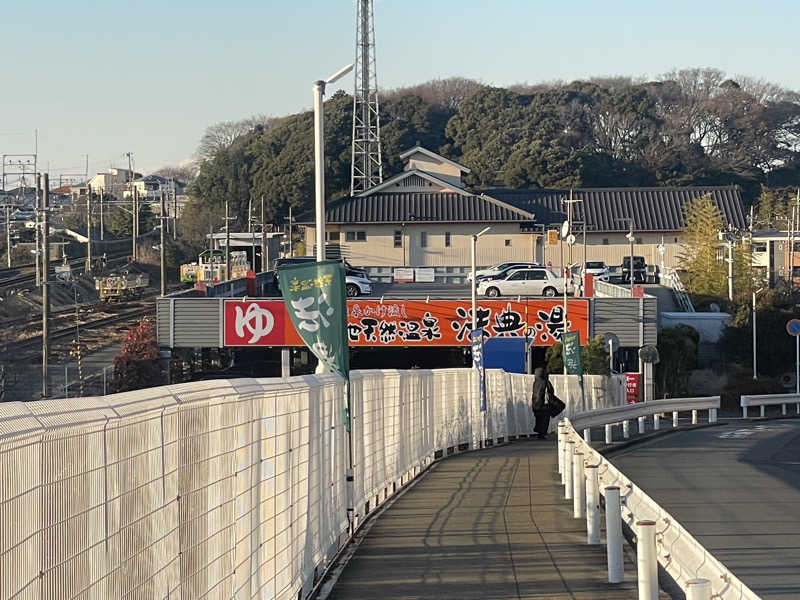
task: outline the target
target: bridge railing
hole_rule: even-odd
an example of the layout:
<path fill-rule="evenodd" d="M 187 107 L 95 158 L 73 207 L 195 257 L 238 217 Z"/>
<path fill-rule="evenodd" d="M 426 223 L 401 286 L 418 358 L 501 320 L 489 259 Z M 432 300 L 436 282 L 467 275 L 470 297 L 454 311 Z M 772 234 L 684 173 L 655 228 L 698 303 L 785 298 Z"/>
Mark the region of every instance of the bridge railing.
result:
<path fill-rule="evenodd" d="M 605 497 L 609 494 L 619 495 L 623 520 L 640 541 L 655 532 L 656 557 L 658 562 L 684 592 L 703 578 L 710 583 L 711 593 L 701 597 L 709 597 L 721 600 L 758 600 L 758 596 L 738 579 L 717 559 L 708 551 L 672 516 L 629 479 L 608 459 L 596 450 L 579 435 L 568 418 L 564 422 L 559 439 L 559 452 L 563 454 L 559 463 L 566 478 L 572 480 L 573 455 L 578 455 L 578 462 L 584 467 L 578 476 L 583 478 L 583 473 L 596 472 L 598 483 L 596 489 Z M 583 485 L 569 484 L 564 480 L 568 490 L 584 490 Z"/>
<path fill-rule="evenodd" d="M 630 438 L 629 421 L 636 419 L 638 423 L 638 430 L 640 434 L 645 432 L 644 419 L 649 416 L 653 417 L 653 430 L 660 430 L 660 416 L 665 413 L 672 413 L 673 427 L 678 427 L 679 412 L 691 412 L 692 424 L 698 424 L 699 411 L 704 410 L 708 411 L 708 420 L 711 424 L 717 421 L 717 413 L 720 406 L 720 396 L 709 397 L 699 397 L 655 400 L 578 413 L 571 417 L 572 426 L 579 431 L 583 431 L 583 436 L 586 442 L 591 443 L 591 428 L 605 426 L 605 443 L 611 443 L 614 426 L 622 426 L 624 439 Z"/>
<path fill-rule="evenodd" d="M 748 407 L 755 406 L 760 407 L 760 416 L 765 417 L 765 407 L 770 406 L 781 405 L 781 409 L 782 415 L 787 415 L 787 404 L 796 404 L 796 414 L 800 415 L 800 395 L 796 394 L 772 394 L 768 395 L 742 395 L 740 398 L 740 405 L 742 409 L 743 418 L 748 418 Z"/>
<path fill-rule="evenodd" d="M 360 523 L 435 459 L 533 432 L 530 400 L 532 377 L 487 370 L 487 412 L 482 414 L 471 369 L 445 369 L 433 371 L 355 371 L 350 381 L 352 436 L 345 428 L 345 383 L 335 376 L 200 381 L 99 397 L 0 404 L 0 516 L 0 600 L 36 598 L 214 598 L 263 597 L 293 600 L 307 595 Z M 621 402 L 617 381 L 591 380 L 581 403 L 575 378 L 554 378 L 559 395 L 567 401 L 567 415 L 589 407 L 600 408 Z"/>

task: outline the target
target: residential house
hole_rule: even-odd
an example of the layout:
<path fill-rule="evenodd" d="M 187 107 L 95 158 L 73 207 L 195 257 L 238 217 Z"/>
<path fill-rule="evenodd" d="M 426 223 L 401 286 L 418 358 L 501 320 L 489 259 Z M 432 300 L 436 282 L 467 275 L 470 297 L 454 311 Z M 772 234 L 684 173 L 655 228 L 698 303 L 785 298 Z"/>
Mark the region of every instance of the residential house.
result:
<path fill-rule="evenodd" d="M 800 233 L 784 231 L 757 231 L 752 234 L 751 241 L 752 263 L 762 281 L 766 282 L 771 289 L 787 282 L 791 272 L 792 285 L 800 285 Z"/>

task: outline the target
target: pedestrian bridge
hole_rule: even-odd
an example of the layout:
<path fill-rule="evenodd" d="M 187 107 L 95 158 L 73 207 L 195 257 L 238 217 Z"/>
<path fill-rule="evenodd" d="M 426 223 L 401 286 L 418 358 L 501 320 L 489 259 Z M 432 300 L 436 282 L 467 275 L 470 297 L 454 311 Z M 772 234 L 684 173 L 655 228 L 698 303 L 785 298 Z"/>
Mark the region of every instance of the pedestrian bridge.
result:
<path fill-rule="evenodd" d="M 595 451 L 575 432 L 627 421 L 646 415 L 680 409 L 654 403 L 626 409 L 621 378 L 585 377 L 585 396 L 577 394 L 576 378 L 555 378 L 556 393 L 568 402 L 564 432 L 558 443 L 526 440 L 534 425 L 529 403 L 532 377 L 487 371 L 487 410 L 482 412 L 471 369 L 446 369 L 433 371 L 364 371 L 351 374 L 349 432 L 345 382 L 334 376 L 205 381 L 149 389 L 103 397 L 0 404 L 0 473 L 0 599 L 82 598 L 307 598 L 326 585 L 332 598 L 399 597 L 634 598 L 636 581 L 630 557 L 625 558 L 627 579 L 612 586 L 606 582 L 604 548 L 586 545 L 586 528 L 562 500 L 558 466 L 575 498 L 584 472 L 567 468 L 579 443 L 588 459 Z M 608 463 L 601 478 L 638 494 L 630 497 L 659 519 L 669 519 Z M 375 526 L 345 570 L 329 569 L 354 536 L 362 538 Z M 754 598 L 723 593 L 720 598 Z M 385 516 L 368 520 L 390 506 Z"/>

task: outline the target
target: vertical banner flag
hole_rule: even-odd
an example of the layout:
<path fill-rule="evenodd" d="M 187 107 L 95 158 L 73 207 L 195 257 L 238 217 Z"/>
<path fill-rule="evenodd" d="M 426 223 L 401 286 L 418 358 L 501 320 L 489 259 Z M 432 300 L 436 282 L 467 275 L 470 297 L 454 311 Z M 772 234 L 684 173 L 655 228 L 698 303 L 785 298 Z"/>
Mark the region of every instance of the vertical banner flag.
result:
<path fill-rule="evenodd" d="M 563 333 L 562 339 L 563 343 L 563 360 L 568 374 L 575 375 L 579 375 L 582 379 L 582 365 L 580 341 L 579 333 L 575 331 Z"/>
<path fill-rule="evenodd" d="M 342 262 L 333 260 L 290 266 L 280 267 L 278 271 L 279 287 L 291 320 L 303 341 L 322 364 L 331 372 L 337 373 L 349 381 L 349 353 L 347 331 L 347 310 L 345 284 L 345 272 Z"/>
<path fill-rule="evenodd" d="M 483 338 L 483 329 L 472 330 L 469 335 L 471 344 L 473 364 L 473 367 L 477 369 L 478 375 L 478 380 L 480 399 L 480 409 L 482 412 L 486 411 L 486 393 L 485 366 L 483 358 L 484 345 Z"/>

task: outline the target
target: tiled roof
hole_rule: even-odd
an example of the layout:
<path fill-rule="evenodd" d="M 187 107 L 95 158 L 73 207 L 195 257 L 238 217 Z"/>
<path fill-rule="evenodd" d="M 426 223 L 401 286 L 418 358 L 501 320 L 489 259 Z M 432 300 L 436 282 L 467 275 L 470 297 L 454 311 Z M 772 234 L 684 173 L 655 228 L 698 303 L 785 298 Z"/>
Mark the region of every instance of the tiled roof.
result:
<path fill-rule="evenodd" d="M 330 223 L 396 223 L 417 221 L 440 222 L 526 222 L 533 221 L 532 215 L 493 199 L 482 196 L 443 192 L 429 193 L 398 193 L 376 194 L 364 197 L 348 197 L 337 200 L 329 204 L 326 211 L 326 221 Z M 302 221 L 313 222 L 312 214 Z"/>
<path fill-rule="evenodd" d="M 704 187 L 595 188 L 573 189 L 573 198 L 584 200 L 574 204 L 573 219 L 582 222 L 585 208 L 587 231 L 604 232 L 627 231 L 628 223 L 619 219 L 633 217 L 635 232 L 680 231 L 685 225 L 683 206 L 693 199 L 709 194 L 713 203 L 719 208 L 726 222 L 737 228 L 744 228 L 746 223 L 739 190 L 736 186 L 710 186 Z M 569 190 L 544 189 L 528 190 L 506 189 L 486 189 L 485 194 L 509 204 L 535 214 L 537 223 L 552 225 L 561 224 L 566 218 L 566 205 L 561 200 L 569 198 Z"/>

